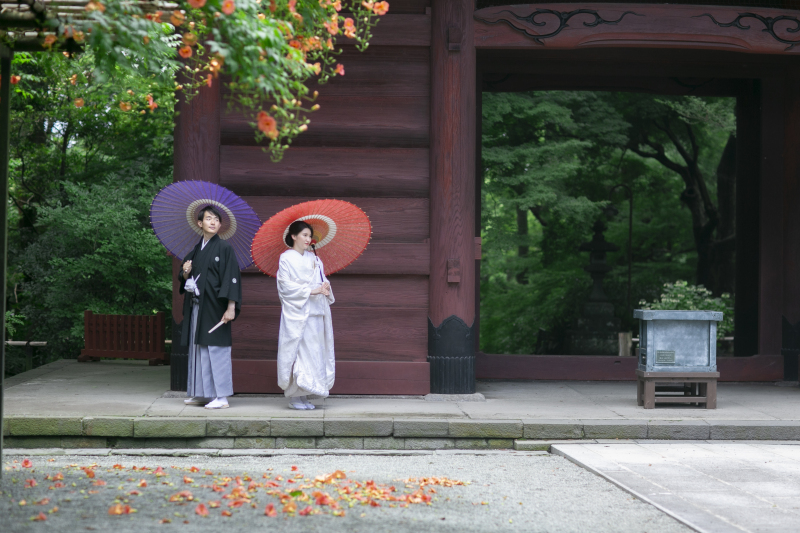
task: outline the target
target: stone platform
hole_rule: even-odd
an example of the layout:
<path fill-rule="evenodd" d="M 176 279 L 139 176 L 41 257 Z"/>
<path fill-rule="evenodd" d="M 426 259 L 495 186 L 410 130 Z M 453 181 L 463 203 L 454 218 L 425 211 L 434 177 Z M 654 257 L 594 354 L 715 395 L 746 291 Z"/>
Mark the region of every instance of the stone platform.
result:
<path fill-rule="evenodd" d="M 565 441 L 601 442 L 608 439 L 663 440 L 800 440 L 800 391 L 796 384 L 720 384 L 716 411 L 676 404 L 645 411 L 636 405 L 636 382 L 478 382 L 480 396 L 450 401 L 419 396 L 362 397 L 346 396 L 314 401 L 318 408 L 312 411 L 291 411 L 281 395 L 237 395 L 230 398 L 230 409 L 214 411 L 184 404 L 182 398 L 168 391 L 169 367 L 151 367 L 139 362 L 113 361 L 86 363 L 63 360 L 5 380 L 5 447 L 10 448 L 89 448 L 131 450 L 142 448 L 216 450 L 255 449 L 360 449 L 383 450 L 488 449 L 548 450 L 552 444 Z"/>

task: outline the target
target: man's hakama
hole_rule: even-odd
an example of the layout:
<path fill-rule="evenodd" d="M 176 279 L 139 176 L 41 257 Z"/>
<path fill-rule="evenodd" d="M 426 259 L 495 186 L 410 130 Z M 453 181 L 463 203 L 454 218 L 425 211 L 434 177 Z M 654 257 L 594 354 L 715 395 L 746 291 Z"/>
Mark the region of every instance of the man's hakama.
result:
<path fill-rule="evenodd" d="M 190 336 L 189 353 L 188 384 L 187 393 L 188 397 L 213 398 L 233 396 L 232 378 L 231 346 L 206 346 L 195 344 L 194 339 L 199 311 L 199 304 L 195 303 L 192 308 L 191 332 Z"/>

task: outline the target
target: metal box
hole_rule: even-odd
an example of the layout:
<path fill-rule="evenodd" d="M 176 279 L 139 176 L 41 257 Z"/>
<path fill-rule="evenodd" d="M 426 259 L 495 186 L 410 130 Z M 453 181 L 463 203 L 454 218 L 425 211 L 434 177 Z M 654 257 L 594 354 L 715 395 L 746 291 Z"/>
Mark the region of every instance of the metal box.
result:
<path fill-rule="evenodd" d="M 643 371 L 652 372 L 716 372 L 716 345 L 717 323 L 723 319 L 723 313 L 715 311 L 642 310 L 634 310 L 634 317 L 640 320 L 638 368 Z"/>

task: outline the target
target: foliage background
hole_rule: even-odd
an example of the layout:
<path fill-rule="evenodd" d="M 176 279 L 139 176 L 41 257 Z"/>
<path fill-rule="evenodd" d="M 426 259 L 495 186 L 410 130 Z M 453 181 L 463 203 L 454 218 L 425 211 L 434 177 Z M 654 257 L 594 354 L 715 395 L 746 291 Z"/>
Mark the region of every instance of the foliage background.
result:
<path fill-rule="evenodd" d="M 172 180 L 172 135 L 174 102 L 169 93 L 161 96 L 157 110 L 125 113 L 118 106 L 120 97 L 143 100 L 152 88 L 147 80 L 121 71 L 104 84 L 88 84 L 95 63 L 91 52 L 68 60 L 60 54 L 33 54 L 15 53 L 13 73 L 22 76 L 12 97 L 11 132 L 8 304 L 10 312 L 25 319 L 15 327 L 14 340 L 48 341 L 48 348 L 36 348 L 35 366 L 59 357 L 76 357 L 83 345 L 83 310 L 88 309 L 99 313 L 148 314 L 160 311 L 171 312 L 171 261 L 149 227 L 149 203 L 158 191 Z M 24 348 L 9 347 L 5 373 L 12 375 L 26 369 Z M 73 100 L 82 97 L 88 104 L 78 109 Z"/>
<path fill-rule="evenodd" d="M 481 350 L 487 353 L 562 353 L 566 333 L 577 318 L 593 283 L 583 268 L 588 262 L 588 253 L 578 252 L 578 245 L 591 239 L 593 222 L 599 218 L 607 223 L 606 239 L 621 248 L 607 257 L 613 268 L 603 283 L 625 331 L 638 331 L 631 311 L 640 300 L 657 300 L 665 283 L 683 280 L 696 284 L 700 267 L 712 274 L 735 259 L 718 252 L 718 264 L 699 265 L 694 223 L 708 223 L 714 215 L 713 208 L 694 218 L 685 199 L 686 192 L 701 179 L 716 202 L 721 158 L 735 128 L 734 99 L 719 98 L 668 97 L 640 94 L 561 91 L 557 92 L 483 93 L 481 214 L 483 253 L 481 268 Z M 677 165 L 689 165 L 678 149 L 690 145 L 693 137 L 697 144 L 695 176 L 683 175 L 646 154 L 655 152 L 645 141 L 662 148 L 667 159 Z M 625 188 L 612 189 L 620 183 L 631 189 L 634 203 L 632 248 L 633 260 L 630 307 L 627 300 L 628 225 L 629 199 Z M 709 246 L 720 241 L 717 230 Z"/>

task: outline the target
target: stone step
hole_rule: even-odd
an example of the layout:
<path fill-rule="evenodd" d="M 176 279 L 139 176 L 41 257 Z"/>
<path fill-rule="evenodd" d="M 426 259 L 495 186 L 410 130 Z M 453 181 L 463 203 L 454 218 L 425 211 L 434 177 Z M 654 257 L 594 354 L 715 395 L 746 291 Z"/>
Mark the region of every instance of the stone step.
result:
<path fill-rule="evenodd" d="M 679 440 L 800 440 L 800 421 L 758 420 L 685 420 L 681 421 L 613 420 L 513 420 L 303 417 L 291 418 L 155 417 L 69 417 L 14 416 L 6 418 L 4 426 L 5 446 L 11 448 L 103 448 L 126 449 L 146 448 L 237 449 L 366 449 L 371 450 L 492 449 L 544 450 L 553 442 L 569 440 L 630 439 Z"/>

